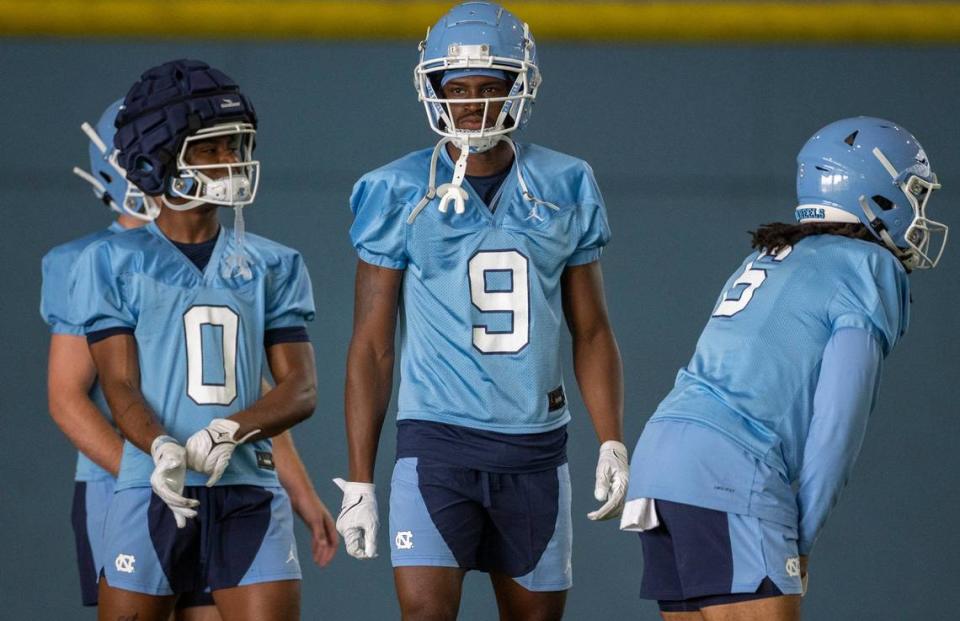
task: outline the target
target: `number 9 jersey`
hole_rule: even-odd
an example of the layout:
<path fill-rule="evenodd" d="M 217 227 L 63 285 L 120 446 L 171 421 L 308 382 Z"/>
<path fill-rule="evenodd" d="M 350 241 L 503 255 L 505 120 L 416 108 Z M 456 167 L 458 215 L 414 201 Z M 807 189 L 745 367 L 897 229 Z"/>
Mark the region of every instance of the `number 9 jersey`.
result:
<path fill-rule="evenodd" d="M 399 419 L 425 420 L 503 433 L 539 433 L 559 428 L 570 420 L 563 389 L 560 349 L 563 317 L 560 288 L 563 269 L 596 261 L 610 237 L 604 204 L 589 166 L 584 161 L 537 146 L 517 144 L 514 162 L 489 208 L 467 182 L 462 185 L 468 196 L 465 213 L 441 212 L 435 197 L 418 214 L 413 211 L 427 191 L 432 149 L 414 152 L 362 177 L 356 184 L 350 201 L 355 220 L 349 234 L 361 260 L 380 267 L 405 271 L 401 295 Z M 441 150 L 437 178 L 451 178 L 454 166 L 445 148 Z"/>
<path fill-rule="evenodd" d="M 264 334 L 269 330 L 303 327 L 315 314 L 310 280 L 301 256 L 295 251 L 248 232 L 243 249 L 251 261 L 252 277 L 232 276 L 226 259 L 236 252 L 233 232 L 222 226 L 209 261 L 202 272 L 153 222 L 140 229 L 120 233 L 87 247 L 73 269 L 70 301 L 74 322 L 88 334 L 110 330 L 132 333 L 137 344 L 142 394 L 168 433 L 182 443 L 213 419 L 227 417 L 252 405 L 260 397 L 264 363 Z M 277 485 L 268 439 L 239 445 L 219 485 Z M 151 456 L 126 442 L 116 489 L 147 486 L 154 467 Z M 188 470 L 186 485 L 204 485 L 208 476 Z"/>

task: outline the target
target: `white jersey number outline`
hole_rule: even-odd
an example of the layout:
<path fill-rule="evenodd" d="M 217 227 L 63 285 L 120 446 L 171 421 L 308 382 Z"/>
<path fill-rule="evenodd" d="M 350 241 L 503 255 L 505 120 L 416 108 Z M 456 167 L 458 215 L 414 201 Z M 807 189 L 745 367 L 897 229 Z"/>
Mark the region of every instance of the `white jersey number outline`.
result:
<path fill-rule="evenodd" d="M 229 405 L 237 396 L 236 362 L 237 356 L 239 315 L 228 306 L 192 306 L 183 316 L 187 356 L 187 392 L 191 399 L 200 405 Z M 204 383 L 203 371 L 204 367 L 203 337 L 202 332 L 205 325 L 220 328 L 222 332 L 222 349 L 220 353 L 224 367 L 222 384 Z"/>
<path fill-rule="evenodd" d="M 766 270 L 754 265 L 766 258 L 778 263 L 784 260 L 792 251 L 792 246 L 785 246 L 774 255 L 770 255 L 765 252 L 759 255 L 755 260 L 748 263 L 741 274 L 726 293 L 711 317 L 731 317 L 744 310 L 752 299 L 756 291 L 763 283 L 767 276 Z M 737 296 L 736 289 L 741 286 L 747 286 Z"/>
<path fill-rule="evenodd" d="M 472 305 L 481 312 L 511 313 L 511 328 L 507 331 L 492 331 L 487 325 L 474 325 L 472 331 L 473 346 L 483 354 L 516 354 L 529 344 L 529 262 L 526 256 L 515 250 L 483 250 L 473 255 L 468 264 L 470 292 Z M 488 290 L 487 275 L 491 273 L 510 273 L 511 286 L 509 290 Z"/>

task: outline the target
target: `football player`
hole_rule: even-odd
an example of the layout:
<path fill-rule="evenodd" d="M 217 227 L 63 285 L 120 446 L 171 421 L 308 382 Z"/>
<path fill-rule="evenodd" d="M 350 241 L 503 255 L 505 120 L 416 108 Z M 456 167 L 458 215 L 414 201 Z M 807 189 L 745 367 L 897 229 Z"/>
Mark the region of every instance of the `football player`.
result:
<path fill-rule="evenodd" d="M 798 620 L 801 594 L 805 589 L 807 558 L 849 475 L 862 442 L 869 414 L 876 405 L 882 364 L 907 329 L 910 299 L 908 272 L 936 266 L 946 241 L 947 227 L 927 218 L 929 196 L 940 186 L 922 147 L 907 130 L 893 122 L 860 116 L 831 123 L 816 133 L 798 154 L 796 224 L 766 224 L 753 233 L 754 250 L 727 281 L 688 365 L 679 371 L 674 388 L 660 404 L 637 443 L 631 466 L 630 491 L 620 527 L 641 532 L 644 572 L 640 596 L 658 600 L 663 618 L 675 621 L 753 619 Z"/>
<path fill-rule="evenodd" d="M 363 176 L 353 188 L 351 240 L 358 253 L 354 329 L 347 360 L 346 409 L 350 481 L 337 480 L 345 494 L 337 525 L 350 555 L 363 559 L 377 556 L 378 511 L 373 478 L 377 445 L 391 393 L 395 328 L 400 314 L 400 375 L 397 452 L 390 493 L 389 544 L 399 602 L 405 619 L 453 619 L 457 616 L 464 573 L 472 568 L 490 573 L 502 619 L 560 619 L 571 583 L 571 490 L 565 450 L 570 415 L 561 372 L 561 329 L 564 318 L 572 334 L 575 374 L 601 444 L 595 494 L 604 504 L 588 517 L 602 520 L 620 514 L 629 469 L 622 437 L 622 376 L 620 356 L 606 313 L 599 257 L 610 236 L 604 204 L 590 167 L 581 160 L 539 146 L 514 142 L 510 135 L 527 121 L 541 81 L 533 38 L 527 25 L 495 3 L 470 1 L 453 8 L 428 31 L 415 72 L 416 87 L 432 129 L 442 137 L 435 148 L 418 151 Z"/>
<path fill-rule="evenodd" d="M 42 315 L 51 328 L 48 376 L 49 409 L 56 423 L 78 449 L 72 514 L 83 604 L 94 607 L 97 602 L 97 568 L 101 566 L 102 530 L 108 504 L 113 492 L 122 454 L 122 439 L 112 422 L 81 327 L 69 324 L 67 305 L 68 279 L 71 266 L 86 246 L 113 233 L 144 225 L 158 215 L 159 208 L 143 200 L 143 194 L 127 181 L 117 161 L 117 151 L 113 146 L 114 124 L 122 99 L 108 106 L 94 128 L 85 122 L 80 126 L 89 139 L 90 172 L 74 167 L 73 172 L 91 185 L 96 197 L 117 213 L 116 220 L 106 229 L 53 248 L 43 259 Z M 293 508 L 311 531 L 313 559 L 319 566 L 327 565 L 336 551 L 337 537 L 332 518 L 315 491 L 288 431 L 274 438 L 273 451 L 280 481 L 290 496 Z M 210 593 L 192 593 L 178 599 L 179 618 L 198 619 L 199 613 L 184 609 L 212 605 Z M 217 619 L 216 611 L 205 611 L 206 618 Z"/>
<path fill-rule="evenodd" d="M 112 424 L 103 394 L 96 382 L 96 373 L 81 327 L 70 323 L 67 299 L 70 270 L 83 249 L 92 243 L 118 232 L 142 226 L 156 216 L 156 210 L 147 206 L 138 190 L 128 184 L 116 161 L 116 152 L 112 145 L 113 123 L 122 100 L 110 104 L 94 127 L 85 122 L 81 127 L 89 139 L 90 172 L 74 167 L 74 173 L 90 183 L 96 196 L 118 215 L 108 228 L 54 247 L 42 259 L 41 315 L 50 327 L 51 335 L 48 358 L 48 396 L 49 410 L 56 424 L 78 449 L 72 516 L 83 606 L 97 605 L 97 567 L 102 565 L 101 534 L 107 507 L 114 490 L 115 479 L 120 465 L 122 439 Z"/>
<path fill-rule="evenodd" d="M 296 555 L 289 498 L 279 484 L 269 439 L 312 414 L 315 402 L 314 356 L 304 326 L 315 315 L 310 280 L 298 252 L 244 232 L 242 208 L 254 202 L 260 165 L 252 158 L 257 118 L 251 103 L 229 77 L 201 62 L 180 60 L 149 69 L 129 91 L 115 121 L 118 162 L 152 207 L 162 207 L 155 221 L 138 230 L 113 235 L 89 245 L 77 260 L 71 279 L 72 323 L 83 325 L 101 387 L 125 439 L 116 488 L 105 519 L 100 592 L 100 618 L 166 619 L 179 594 L 209 590 L 223 619 L 298 619 L 300 564 Z M 260 398 L 264 348 L 276 386 Z M 219 226 L 218 206 L 235 207 L 234 231 Z"/>

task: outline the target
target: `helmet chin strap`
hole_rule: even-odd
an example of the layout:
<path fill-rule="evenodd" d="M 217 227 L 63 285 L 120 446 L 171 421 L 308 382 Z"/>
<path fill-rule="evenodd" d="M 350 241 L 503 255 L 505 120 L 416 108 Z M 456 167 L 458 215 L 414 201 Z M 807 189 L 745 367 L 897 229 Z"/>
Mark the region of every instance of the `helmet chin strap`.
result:
<path fill-rule="evenodd" d="M 883 222 L 877 217 L 864 196 L 859 196 L 859 202 L 861 207 L 874 234 L 878 236 L 885 246 L 906 265 L 910 267 L 909 263 L 913 257 L 914 253 L 898 247 L 892 238 Z"/>
<path fill-rule="evenodd" d="M 160 198 L 163 206 L 175 211 L 187 211 L 207 203 L 201 200 L 190 200 L 182 204 L 174 203 L 164 194 Z"/>

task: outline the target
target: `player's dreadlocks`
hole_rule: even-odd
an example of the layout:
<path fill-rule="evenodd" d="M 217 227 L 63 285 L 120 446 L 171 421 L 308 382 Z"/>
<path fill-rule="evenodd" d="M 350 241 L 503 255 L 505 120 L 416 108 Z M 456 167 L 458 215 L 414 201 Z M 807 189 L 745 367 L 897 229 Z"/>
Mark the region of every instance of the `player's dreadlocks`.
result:
<path fill-rule="evenodd" d="M 776 222 L 759 226 L 757 230 L 749 232 L 752 237 L 751 245 L 755 249 L 765 249 L 769 252 L 774 252 L 786 246 L 791 246 L 808 236 L 827 234 L 838 235 L 871 242 L 880 243 L 869 231 L 865 226 L 859 223 L 782 223 Z"/>

